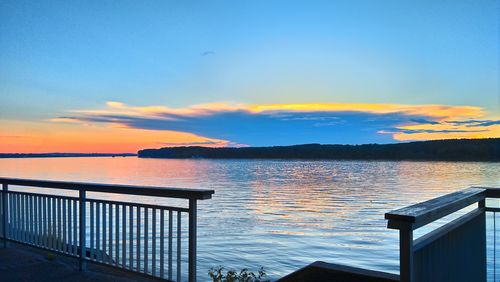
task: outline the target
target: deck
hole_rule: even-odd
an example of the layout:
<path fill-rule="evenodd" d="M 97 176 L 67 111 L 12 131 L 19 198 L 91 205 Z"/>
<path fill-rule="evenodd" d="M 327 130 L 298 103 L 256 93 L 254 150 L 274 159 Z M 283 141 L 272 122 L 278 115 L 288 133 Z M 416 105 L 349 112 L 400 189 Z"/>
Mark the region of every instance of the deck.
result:
<path fill-rule="evenodd" d="M 64 256 L 38 249 L 13 243 L 10 243 L 9 248 L 0 248 L 0 272 L 2 281 L 16 281 L 20 282 L 25 281 L 36 282 L 51 281 L 61 281 L 82 282 L 86 281 L 101 282 L 109 281 L 124 282 L 130 282 L 137 281 L 141 282 L 160 281 L 151 277 L 146 277 L 140 274 L 111 267 L 92 264 L 89 264 L 86 271 L 79 271 L 77 259 Z"/>

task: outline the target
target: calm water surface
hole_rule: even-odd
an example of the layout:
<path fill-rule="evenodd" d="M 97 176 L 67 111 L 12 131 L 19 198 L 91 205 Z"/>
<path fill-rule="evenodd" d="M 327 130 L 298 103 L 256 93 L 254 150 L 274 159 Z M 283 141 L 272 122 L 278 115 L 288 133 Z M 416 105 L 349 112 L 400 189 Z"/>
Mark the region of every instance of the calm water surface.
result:
<path fill-rule="evenodd" d="M 279 160 L 178 160 L 129 158 L 57 158 L 35 159 L 0 159 L 0 175 L 8 177 L 151 185 L 192 188 L 210 188 L 216 191 L 213 199 L 199 202 L 198 256 L 199 278 L 203 281 L 209 268 L 220 264 L 232 268 L 248 267 L 254 270 L 264 265 L 271 277 L 276 278 L 318 260 L 398 273 L 398 232 L 387 229 L 383 214 L 390 210 L 474 185 L 500 186 L 500 163 L 406 162 L 357 161 L 301 161 Z M 115 199 L 126 200 L 128 196 L 116 195 Z M 147 201 L 164 202 L 158 199 L 141 199 Z"/>

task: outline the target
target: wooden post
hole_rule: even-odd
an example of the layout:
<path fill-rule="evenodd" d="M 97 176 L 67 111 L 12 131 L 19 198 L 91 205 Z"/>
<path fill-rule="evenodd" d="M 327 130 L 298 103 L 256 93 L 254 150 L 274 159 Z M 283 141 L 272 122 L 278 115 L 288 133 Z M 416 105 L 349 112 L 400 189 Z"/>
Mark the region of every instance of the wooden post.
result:
<path fill-rule="evenodd" d="M 413 230 L 410 224 L 406 224 L 399 230 L 400 236 L 400 282 L 414 282 L 413 257 Z"/>
<path fill-rule="evenodd" d="M 5 184 L 2 184 L 2 220 L 3 228 L 2 232 L 3 242 L 3 247 L 6 248 L 8 244 L 7 239 L 8 221 L 8 209 L 7 205 L 8 201 L 7 202 L 8 192 L 8 184 L 3 183 Z"/>
<path fill-rule="evenodd" d="M 86 270 L 86 258 L 85 260 L 86 254 L 86 192 L 83 188 L 79 190 L 79 236 L 80 245 L 79 256 L 79 267 L 80 271 L 82 271 Z"/>
<path fill-rule="evenodd" d="M 197 221 L 196 223 L 197 215 L 197 199 L 190 199 L 189 202 L 189 241 L 189 247 L 188 245 L 189 252 L 188 256 L 189 266 L 189 282 L 196 282 L 196 251 L 197 245 L 196 241 L 197 237 Z"/>

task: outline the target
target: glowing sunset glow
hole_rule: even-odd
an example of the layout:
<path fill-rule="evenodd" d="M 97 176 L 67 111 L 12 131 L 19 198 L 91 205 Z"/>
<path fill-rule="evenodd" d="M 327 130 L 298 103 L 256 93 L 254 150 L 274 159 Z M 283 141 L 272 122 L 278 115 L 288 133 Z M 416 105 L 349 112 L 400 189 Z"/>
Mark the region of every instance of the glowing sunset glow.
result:
<path fill-rule="evenodd" d="M 69 111 L 66 115 L 52 118 L 47 121 L 27 123 L 11 122 L 10 127 L 11 136 L 3 136 L 1 152 L 135 152 L 143 148 L 154 148 L 168 146 L 183 146 L 194 145 L 215 147 L 253 145 L 251 136 L 244 137 L 253 132 L 263 132 L 272 136 L 274 128 L 292 128 L 302 131 L 315 130 L 319 133 L 308 139 L 296 139 L 295 131 L 286 131 L 279 134 L 287 136 L 287 144 L 306 143 L 314 143 L 320 132 L 324 135 L 322 141 L 326 143 L 337 134 L 337 127 L 341 130 L 347 126 L 355 129 L 351 134 L 357 134 L 376 123 L 368 138 L 378 135 L 391 137 L 385 142 L 457 138 L 475 138 L 500 137 L 500 127 L 498 119 L 485 120 L 484 110 L 478 107 L 430 105 L 362 104 L 303 104 L 253 105 L 217 103 L 190 106 L 185 108 L 171 108 L 164 106 L 150 106 L 140 107 L 130 106 L 120 102 L 107 102 L 104 108 L 93 110 L 86 109 Z M 269 124 L 277 124 L 269 128 L 259 124 L 261 120 Z M 256 145 L 280 145 L 268 141 Z M 206 130 L 199 130 L 200 125 Z"/>
<path fill-rule="evenodd" d="M 188 133 L 169 131 L 159 131 L 121 128 L 114 126 L 100 126 L 80 125 L 76 126 L 64 124 L 53 125 L 51 124 L 24 123 L 20 124 L 16 122 L 10 124 L 12 135 L 6 136 L 4 135 L 0 136 L 1 143 L 0 152 L 5 153 L 15 152 L 22 153 L 65 152 L 100 153 L 112 153 L 135 152 L 145 147 L 161 147 L 173 145 L 197 145 L 206 144 L 214 147 L 221 146 L 226 146 L 228 142 L 221 140 L 205 138 Z"/>
<path fill-rule="evenodd" d="M 200 3 L 196 8 L 187 3 L 158 1 L 150 6 L 139 2 L 112 2 L 107 5 L 95 2 L 76 4 L 70 1 L 57 4 L 6 0 L 0 4 L 0 107 L 0 153 L 53 152 L 135 152 L 140 149 L 170 146 L 267 146 L 311 143 L 334 144 L 389 143 L 417 140 L 500 137 L 498 46 L 498 5 L 495 1 L 422 3 L 418 2 L 382 3 L 365 0 L 361 6 L 337 1 L 309 2 L 270 1 L 258 2 L 221 1 L 216 4 Z"/>

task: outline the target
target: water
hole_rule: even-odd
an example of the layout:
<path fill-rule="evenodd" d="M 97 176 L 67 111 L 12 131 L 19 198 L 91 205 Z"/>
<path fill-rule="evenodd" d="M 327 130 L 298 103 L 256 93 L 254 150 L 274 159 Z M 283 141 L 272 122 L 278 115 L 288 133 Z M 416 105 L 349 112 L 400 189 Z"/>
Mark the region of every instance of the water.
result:
<path fill-rule="evenodd" d="M 386 229 L 384 213 L 391 210 L 475 185 L 490 186 L 500 186 L 500 164 L 475 162 L 458 163 L 446 162 L 325 161 L 253 160 L 185 160 L 128 158 L 57 158 L 35 159 L 0 159 L 0 175 L 7 177 L 150 185 L 192 188 L 210 188 L 216 191 L 213 199 L 199 202 L 198 255 L 199 281 L 208 279 L 207 272 L 210 267 L 219 265 L 239 269 L 245 267 L 255 270 L 264 265 L 271 278 L 280 277 L 317 260 L 398 273 L 398 231 Z M 122 201 L 127 196 L 115 195 Z"/>

